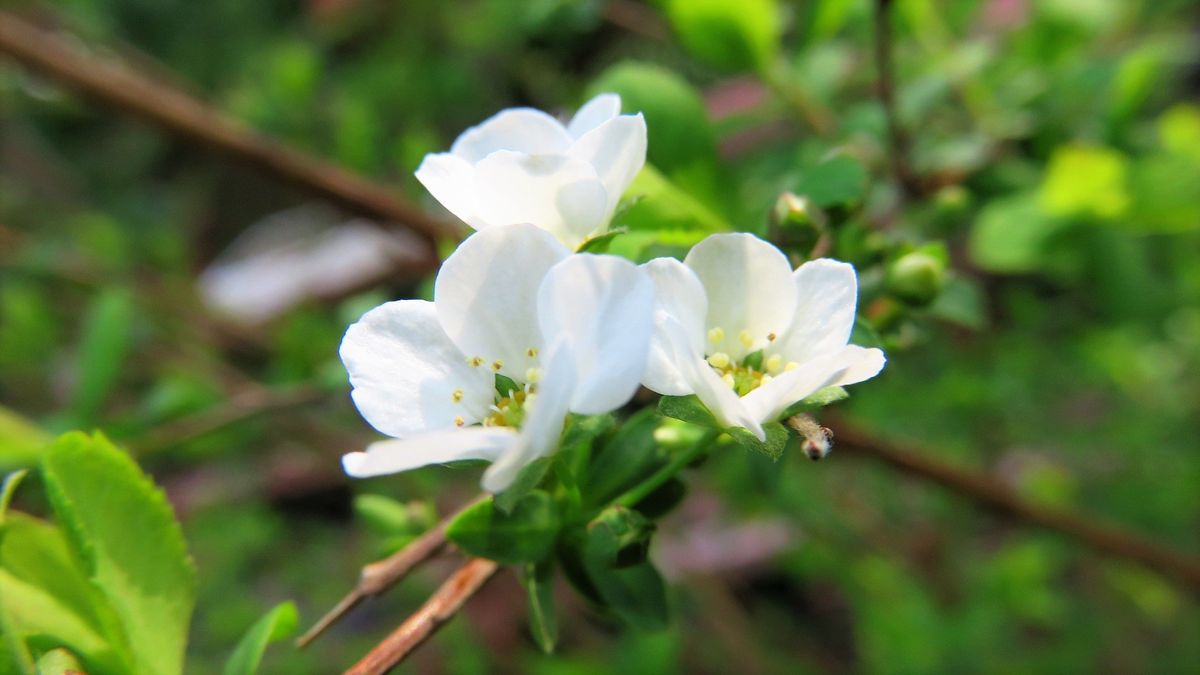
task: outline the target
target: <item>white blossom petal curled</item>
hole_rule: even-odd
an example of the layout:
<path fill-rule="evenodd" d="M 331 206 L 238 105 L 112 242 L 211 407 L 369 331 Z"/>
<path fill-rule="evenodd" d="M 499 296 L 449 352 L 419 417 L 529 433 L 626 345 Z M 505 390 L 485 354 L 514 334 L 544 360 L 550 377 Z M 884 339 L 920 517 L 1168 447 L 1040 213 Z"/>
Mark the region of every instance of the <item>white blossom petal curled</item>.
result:
<path fill-rule="evenodd" d="M 674 258 L 658 258 L 641 266 L 650 274 L 655 286 L 655 329 L 652 335 L 643 383 L 647 388 L 665 395 L 686 395 L 694 391 L 683 376 L 680 365 L 684 358 L 703 360 L 707 301 L 703 285 L 693 271 Z M 682 335 L 683 352 L 678 355 L 669 338 L 667 325 L 662 325 L 668 320 L 676 322 Z"/>
<path fill-rule="evenodd" d="M 340 347 L 340 355 L 349 373 L 354 403 L 367 421 L 380 432 L 395 437 L 405 437 L 418 432 L 478 422 L 485 415 L 492 400 L 494 388 L 491 374 L 470 368 L 461 352 L 447 336 L 438 321 L 433 303 L 416 300 L 405 300 L 384 304 L 371 310 L 347 330 Z"/>
<path fill-rule="evenodd" d="M 654 284 L 645 272 L 629 261 L 616 256 L 574 255 L 556 265 L 547 275 L 539 291 L 538 302 L 539 320 L 542 333 L 568 345 L 573 356 L 577 381 L 571 398 L 570 410 L 582 414 L 599 414 L 611 411 L 627 402 L 636 391 L 645 369 L 653 316 Z"/>
<path fill-rule="evenodd" d="M 564 154 L 574 139 L 561 124 L 551 116 L 539 110 L 528 108 L 514 108 L 501 111 L 482 123 L 463 132 L 451 147 L 451 153 L 471 163 L 476 163 L 497 151 L 505 150 L 528 154 Z"/>
<path fill-rule="evenodd" d="M 349 453 L 342 457 L 343 468 L 348 475 L 355 478 L 365 478 L 401 472 L 431 465 L 467 460 L 481 460 L 494 461 L 516 445 L 518 434 L 515 430 L 501 427 L 473 427 L 464 429 L 455 429 L 426 433 L 407 439 L 395 439 L 376 442 L 369 445 L 366 451 Z"/>
<path fill-rule="evenodd" d="M 479 357 L 487 367 L 524 382 L 528 370 L 538 366 L 537 354 L 544 346 L 538 323 L 538 290 L 547 272 L 570 254 L 550 233 L 531 225 L 513 225 L 482 230 L 468 237 L 444 263 L 435 281 L 434 295 L 438 318 L 446 332 L 467 358 Z"/>
<path fill-rule="evenodd" d="M 567 131 L 572 138 L 577 139 L 606 122 L 620 115 L 622 102 L 618 95 L 610 93 L 603 93 L 596 96 L 580 107 L 567 126 Z"/>
<path fill-rule="evenodd" d="M 804 263 L 794 272 L 793 282 L 797 292 L 797 305 L 792 323 L 773 348 L 790 360 L 801 362 L 819 354 L 832 352 L 847 344 L 854 324 L 857 299 L 857 278 L 852 265 L 831 259 L 818 259 Z"/>
<path fill-rule="evenodd" d="M 475 229 L 528 222 L 548 230 L 573 251 L 589 237 L 604 232 L 622 194 L 646 161 L 646 128 L 642 115 L 620 115 L 621 100 L 614 94 L 600 94 L 582 107 L 567 127 L 543 112 L 527 108 L 508 109 L 463 132 L 447 153 L 427 155 L 415 176 L 446 209 Z"/>

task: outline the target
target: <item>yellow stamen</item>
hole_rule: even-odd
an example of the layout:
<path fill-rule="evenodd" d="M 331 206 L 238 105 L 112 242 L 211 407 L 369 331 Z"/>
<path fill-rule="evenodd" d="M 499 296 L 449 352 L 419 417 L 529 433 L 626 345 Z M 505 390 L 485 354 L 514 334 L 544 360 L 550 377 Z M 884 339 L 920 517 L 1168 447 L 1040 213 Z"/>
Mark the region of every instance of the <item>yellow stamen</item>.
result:
<path fill-rule="evenodd" d="M 774 341 L 778 338 L 777 337 L 776 333 L 772 332 L 767 335 L 768 342 L 772 342 Z"/>
<path fill-rule="evenodd" d="M 531 358 L 535 358 L 538 354 L 538 350 L 534 347 L 530 347 L 527 351 L 527 355 Z"/>
<path fill-rule="evenodd" d="M 715 344 L 723 342 L 725 338 L 725 333 L 721 327 L 714 327 L 708 331 L 707 336 L 709 341 Z"/>
<path fill-rule="evenodd" d="M 498 372 L 503 368 L 503 362 L 498 359 L 492 362 L 491 367 L 493 371 Z"/>
<path fill-rule="evenodd" d="M 453 419 L 456 426 L 461 427 L 465 425 L 465 419 L 461 416 L 457 416 Z"/>
<path fill-rule="evenodd" d="M 730 357 L 723 352 L 716 352 L 707 358 L 708 363 L 714 367 L 720 369 L 724 369 L 728 367 L 730 363 Z"/>
<path fill-rule="evenodd" d="M 767 358 L 764 364 L 767 372 L 772 374 L 777 373 L 780 371 L 783 365 L 783 359 L 781 355 L 777 354 L 773 354 Z"/>
<path fill-rule="evenodd" d="M 754 342 L 753 338 L 749 332 L 743 329 L 738 336 L 739 341 L 744 347 L 748 349 L 752 347 Z"/>
<path fill-rule="evenodd" d="M 464 396 L 464 393 L 462 389 L 456 389 L 452 394 L 451 399 L 456 403 L 461 402 Z"/>
<path fill-rule="evenodd" d="M 722 377 L 722 381 L 731 388 L 735 387 L 736 383 L 733 374 L 727 371 Z"/>
<path fill-rule="evenodd" d="M 478 367 L 484 363 L 484 359 L 479 356 L 470 357 L 467 361 L 469 366 L 474 367 Z"/>
<path fill-rule="evenodd" d="M 539 368 L 528 368 L 525 374 L 526 378 L 525 378 L 528 383 L 537 383 L 540 379 L 542 375 L 542 370 Z"/>
<path fill-rule="evenodd" d="M 783 367 L 785 372 L 794 370 L 799 366 L 798 362 L 790 361 Z"/>

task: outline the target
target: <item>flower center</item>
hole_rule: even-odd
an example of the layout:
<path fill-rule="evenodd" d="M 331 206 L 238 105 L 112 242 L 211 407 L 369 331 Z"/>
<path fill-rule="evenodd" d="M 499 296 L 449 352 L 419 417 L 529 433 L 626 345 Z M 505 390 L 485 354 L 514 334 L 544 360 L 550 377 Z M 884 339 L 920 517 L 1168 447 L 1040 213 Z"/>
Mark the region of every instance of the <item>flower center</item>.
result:
<path fill-rule="evenodd" d="M 496 403 L 490 408 L 491 413 L 482 420 L 482 425 L 486 427 L 502 427 L 519 428 L 524 418 L 528 405 L 537 397 L 530 387 L 530 391 L 522 390 L 513 391 L 507 396 L 497 395 Z"/>
<path fill-rule="evenodd" d="M 505 363 L 498 359 L 490 361 L 481 356 L 472 356 L 467 359 L 467 364 L 473 368 L 481 368 L 485 367 L 494 372 L 495 384 L 494 404 L 489 407 L 489 412 L 479 423 L 486 427 L 500 427 L 519 428 L 530 406 L 536 398 L 537 384 L 542 376 L 542 371 L 536 364 L 525 371 L 524 384 L 501 373 Z M 453 402 L 461 403 L 464 397 L 464 390 L 456 389 L 451 396 Z M 536 359 L 539 351 L 534 347 L 529 347 L 526 353 L 529 358 Z M 458 426 L 464 426 L 466 421 L 463 416 L 459 416 L 454 420 Z"/>
<path fill-rule="evenodd" d="M 795 368 L 799 365 L 793 361 L 784 362 L 783 356 L 776 353 L 766 357 L 764 350 L 760 349 L 749 354 L 739 361 L 734 360 L 726 352 L 716 351 L 706 355 L 707 362 L 721 377 L 724 382 L 740 396 L 744 396 L 755 389 L 770 381 L 777 375 Z M 720 326 L 708 330 L 708 337 L 711 343 L 718 344 L 725 340 L 725 332 Z M 743 330 L 738 335 L 739 342 L 748 349 L 753 343 L 753 339 L 748 332 Z M 774 342 L 777 336 L 773 332 L 767 336 L 768 343 Z"/>

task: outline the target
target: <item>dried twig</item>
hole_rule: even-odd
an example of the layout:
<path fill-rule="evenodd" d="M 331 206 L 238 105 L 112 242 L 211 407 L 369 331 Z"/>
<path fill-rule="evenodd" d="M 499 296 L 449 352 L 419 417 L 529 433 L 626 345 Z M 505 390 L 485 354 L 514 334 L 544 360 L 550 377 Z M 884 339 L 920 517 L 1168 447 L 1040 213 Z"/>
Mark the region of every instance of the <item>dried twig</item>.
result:
<path fill-rule="evenodd" d="M 1024 522 L 1056 531 L 1080 541 L 1098 552 L 1138 562 L 1155 571 L 1179 580 L 1194 592 L 1200 591 L 1200 558 L 1162 546 L 1142 536 L 1084 515 L 1036 505 L 1023 500 L 1003 485 L 986 476 L 966 471 L 923 457 L 920 451 L 880 439 L 842 420 L 829 420 L 836 433 L 835 438 L 838 451 L 846 451 L 881 461 L 908 474 L 931 481 Z"/>
<path fill-rule="evenodd" d="M 495 574 L 499 567 L 496 562 L 481 558 L 471 558 L 440 586 L 424 605 L 346 672 L 345 675 L 381 675 L 400 663 L 403 659 L 457 613 L 468 599 L 472 596 Z"/>
<path fill-rule="evenodd" d="M 460 236 L 459 228 L 431 217 L 386 187 L 295 149 L 276 142 L 242 125 L 180 90 L 167 86 L 162 79 L 143 76 L 125 65 L 83 52 L 71 42 L 29 23 L 10 11 L 0 11 L 0 51 L 36 71 L 93 98 L 152 122 L 177 135 L 242 160 L 313 192 L 343 207 L 370 218 L 404 225 L 432 239 Z"/>
<path fill-rule="evenodd" d="M 895 91 L 892 46 L 891 8 L 892 0 L 874 0 L 874 54 L 878 78 L 877 93 L 886 116 L 890 148 L 889 159 L 892 172 L 904 194 L 909 197 L 917 197 L 924 193 L 923 181 L 910 164 L 910 138 L 900 122 L 895 102 Z"/>
<path fill-rule="evenodd" d="M 365 599 L 379 594 L 400 581 L 416 567 L 436 554 L 446 546 L 446 527 L 453 518 L 488 497 L 482 496 L 473 500 L 454 514 L 444 519 L 431 529 L 392 555 L 362 567 L 358 584 L 311 628 L 296 640 L 296 646 L 304 648 Z"/>

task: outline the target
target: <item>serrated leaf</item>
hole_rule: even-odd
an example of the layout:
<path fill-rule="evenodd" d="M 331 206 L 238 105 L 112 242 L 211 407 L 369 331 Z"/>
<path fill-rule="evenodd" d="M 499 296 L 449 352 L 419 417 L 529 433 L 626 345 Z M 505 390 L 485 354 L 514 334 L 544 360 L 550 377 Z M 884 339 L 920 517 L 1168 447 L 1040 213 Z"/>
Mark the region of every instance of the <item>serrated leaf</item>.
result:
<path fill-rule="evenodd" d="M 711 428 L 720 428 L 719 424 L 704 404 L 694 395 L 687 396 L 664 396 L 660 398 L 657 409 L 660 415 Z"/>
<path fill-rule="evenodd" d="M 553 596 L 554 566 L 551 559 L 540 563 L 527 565 L 522 578 L 527 594 L 529 606 L 529 620 L 531 634 L 541 650 L 547 654 L 553 653 L 558 639 L 558 627 Z"/>
<path fill-rule="evenodd" d="M 561 525 L 561 521 L 557 506 L 552 497 L 544 491 L 533 490 L 518 501 L 510 512 L 506 513 L 495 507 L 492 500 L 485 500 L 467 509 L 448 524 L 446 533 L 448 538 L 469 554 L 487 558 L 506 564 L 534 563 L 543 560 L 551 553 Z"/>
<path fill-rule="evenodd" d="M 106 600 L 127 639 L 139 673 L 150 675 L 174 675 L 181 672 L 188 629 L 195 598 L 195 573 L 178 523 L 166 498 L 129 457 L 99 434 L 91 436 L 76 432 L 59 437 L 43 458 L 42 471 L 50 501 L 74 554 L 81 560 L 92 582 Z"/>
<path fill-rule="evenodd" d="M 726 430 L 736 443 L 745 449 L 762 453 L 774 460 L 778 460 L 782 455 L 790 436 L 786 428 L 778 422 L 772 422 L 762 425 L 767 439 L 761 441 L 746 429 L 737 427 Z"/>
<path fill-rule="evenodd" d="M 264 652 L 269 644 L 289 637 L 296 632 L 299 621 L 297 609 L 292 602 L 285 602 L 276 606 L 254 624 L 242 638 L 226 663 L 223 671 L 224 675 L 252 675 L 258 671 Z"/>

